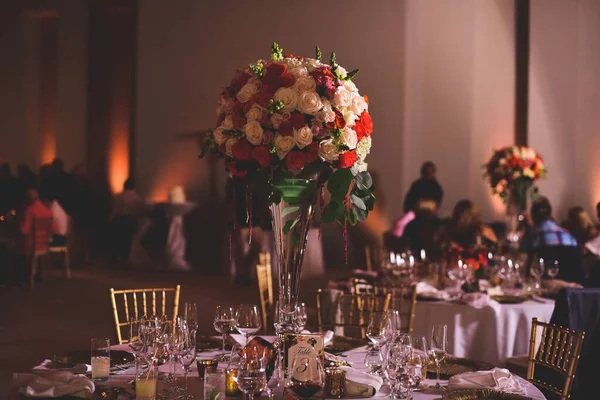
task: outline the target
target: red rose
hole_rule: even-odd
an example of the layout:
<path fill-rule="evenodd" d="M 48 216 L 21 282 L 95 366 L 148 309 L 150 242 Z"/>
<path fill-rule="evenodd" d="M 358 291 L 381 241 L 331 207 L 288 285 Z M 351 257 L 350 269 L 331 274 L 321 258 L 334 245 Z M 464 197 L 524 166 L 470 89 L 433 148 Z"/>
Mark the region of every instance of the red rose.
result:
<path fill-rule="evenodd" d="M 263 128 L 264 129 L 266 129 L 272 126 L 271 120 L 268 114 L 264 112 L 259 122 Z"/>
<path fill-rule="evenodd" d="M 253 146 L 245 139 L 242 139 L 234 144 L 232 147 L 232 154 L 235 159 L 240 160 L 250 160 L 252 157 Z"/>
<path fill-rule="evenodd" d="M 287 154 L 286 158 L 286 162 L 288 169 L 302 169 L 304 166 L 307 160 L 307 154 L 301 151 L 292 151 Z"/>
<path fill-rule="evenodd" d="M 293 112 L 295 113 L 292 113 L 289 121 L 292 124 L 294 128 L 299 129 L 303 127 L 307 124 L 306 118 L 304 114 L 297 112 Z"/>
<path fill-rule="evenodd" d="M 247 82 L 250 78 L 251 77 L 250 75 L 240 71 L 238 71 L 232 80 L 230 85 L 236 92 L 240 90 Z"/>
<path fill-rule="evenodd" d="M 244 115 L 240 113 L 233 113 L 232 116 L 232 118 L 235 130 L 236 129 L 242 129 L 246 123 L 246 119 Z"/>
<path fill-rule="evenodd" d="M 273 94 L 270 87 L 265 85 L 266 86 L 261 87 L 260 91 L 256 94 L 253 96 L 253 100 L 260 105 L 264 107 L 268 107 L 269 103 L 269 101 L 273 98 Z"/>
<path fill-rule="evenodd" d="M 338 110 L 334 110 L 336 116 L 334 122 L 327 123 L 326 126 L 329 129 L 333 129 L 337 128 L 342 129 L 346 126 L 345 120 L 342 114 Z"/>
<path fill-rule="evenodd" d="M 272 63 L 266 67 L 266 71 L 265 75 L 262 79 L 262 83 L 269 85 L 276 85 L 281 86 L 281 76 L 286 72 L 287 68 L 284 64 L 278 63 Z"/>
<path fill-rule="evenodd" d="M 280 135 L 285 136 L 291 136 L 293 133 L 293 127 L 289 120 L 283 120 L 279 126 L 278 130 Z"/>
<path fill-rule="evenodd" d="M 307 160 L 310 164 L 318 159 L 319 142 L 318 141 L 314 141 L 307 147 L 308 151 L 307 156 Z"/>
<path fill-rule="evenodd" d="M 265 131 L 263 135 L 263 144 L 270 144 L 274 137 L 274 134 L 270 131 Z"/>
<path fill-rule="evenodd" d="M 288 73 L 285 73 L 281 75 L 281 80 L 280 78 L 281 84 L 282 86 L 286 87 L 290 87 L 294 85 L 296 81 L 296 78 L 292 75 Z"/>
<path fill-rule="evenodd" d="M 347 151 L 341 154 L 340 153 L 338 167 L 341 168 L 349 168 L 353 166 L 357 159 L 356 151 L 352 150 L 351 151 Z"/>
<path fill-rule="evenodd" d="M 246 170 L 238 170 L 236 161 L 231 161 L 226 163 L 226 170 L 235 176 L 244 176 L 248 173 L 247 172 Z"/>
<path fill-rule="evenodd" d="M 358 140 L 359 141 L 365 136 L 370 136 L 373 130 L 373 125 L 371 117 L 369 113 L 366 110 L 361 113 L 360 118 L 356 122 L 354 129 L 356 131 Z"/>
<path fill-rule="evenodd" d="M 271 162 L 272 158 L 270 151 L 270 147 L 265 145 L 261 145 L 253 148 L 252 153 L 252 158 L 258 162 L 260 166 L 264 168 L 268 166 Z"/>

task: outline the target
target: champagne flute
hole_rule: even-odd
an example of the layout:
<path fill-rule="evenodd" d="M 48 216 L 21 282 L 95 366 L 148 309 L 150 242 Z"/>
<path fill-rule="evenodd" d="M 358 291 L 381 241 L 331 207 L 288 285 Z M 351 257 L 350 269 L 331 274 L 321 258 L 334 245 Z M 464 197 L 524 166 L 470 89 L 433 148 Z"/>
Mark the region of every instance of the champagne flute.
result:
<path fill-rule="evenodd" d="M 387 326 L 387 322 L 382 313 L 373 312 L 370 317 L 369 322 L 366 333 L 366 337 L 372 341 L 374 345 L 374 348 L 379 349 L 380 345 L 385 342 Z"/>
<path fill-rule="evenodd" d="M 435 324 L 432 329 L 431 340 L 431 346 L 429 352 L 429 358 L 436 364 L 437 374 L 437 381 L 435 387 L 439 390 L 441 390 L 440 380 L 441 364 L 445 358 L 447 354 L 447 325 L 443 324 Z"/>
<path fill-rule="evenodd" d="M 423 379 L 425 378 L 427 373 L 428 359 L 429 354 L 428 352 L 427 339 L 422 335 L 416 335 L 411 335 L 413 355 L 417 355 L 417 356 L 421 357 L 422 365 L 422 373 Z"/>
<path fill-rule="evenodd" d="M 239 389 L 244 393 L 247 400 L 253 400 L 255 394 L 263 391 L 267 385 L 266 378 L 266 361 L 264 355 L 260 355 L 257 349 L 256 350 L 247 352 L 240 358 L 240 362 L 237 374 L 237 384 Z"/>
<path fill-rule="evenodd" d="M 307 309 L 305 303 L 299 303 L 296 307 L 297 318 L 298 328 L 298 332 L 301 332 L 306 326 L 308 317 L 307 313 Z"/>
<path fill-rule="evenodd" d="M 183 367 L 184 371 L 185 388 L 184 395 L 180 396 L 179 399 L 184 400 L 191 400 L 196 398 L 188 393 L 188 385 L 187 376 L 191 365 L 196 359 L 197 350 L 196 345 L 196 332 L 188 329 L 182 329 L 179 333 L 179 339 L 178 354 L 179 360 Z"/>
<path fill-rule="evenodd" d="M 198 328 L 198 324 L 197 311 L 196 303 L 185 303 L 184 307 L 184 318 L 188 328 L 193 331 L 196 332 Z"/>
<path fill-rule="evenodd" d="M 222 334 L 222 354 L 219 358 L 220 361 L 227 361 L 229 357 L 227 355 L 225 349 L 226 334 L 236 325 L 235 313 L 232 307 L 224 306 L 217 306 L 216 308 L 214 322 L 213 324 L 216 331 Z"/>
<path fill-rule="evenodd" d="M 245 337 L 247 346 L 249 337 L 253 335 L 259 331 L 262 325 L 261 324 L 260 314 L 257 305 L 242 304 L 237 307 L 235 317 L 235 328 Z"/>
<path fill-rule="evenodd" d="M 385 339 L 386 342 L 389 342 L 395 334 L 400 333 L 401 329 L 401 319 L 400 312 L 397 310 L 389 309 L 385 311 L 383 316 L 386 324 Z"/>

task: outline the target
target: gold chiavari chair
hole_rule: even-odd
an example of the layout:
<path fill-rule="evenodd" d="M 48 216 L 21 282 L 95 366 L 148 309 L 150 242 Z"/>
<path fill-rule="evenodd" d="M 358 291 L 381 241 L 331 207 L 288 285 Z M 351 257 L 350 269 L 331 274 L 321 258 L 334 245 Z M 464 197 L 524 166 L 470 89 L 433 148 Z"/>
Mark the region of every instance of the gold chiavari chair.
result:
<path fill-rule="evenodd" d="M 532 323 L 527 374 L 527 380 L 540 388 L 556 394 L 562 400 L 570 399 L 570 395 L 579 359 L 585 333 L 573 331 L 569 329 L 550 324 L 539 322 L 537 318 L 533 318 Z M 559 388 L 549 382 L 545 379 L 539 379 L 535 376 L 536 366 L 543 367 L 542 373 L 553 371 L 561 375 L 564 379 L 563 387 Z M 536 354 L 536 344 L 539 328 L 542 329 L 539 349 Z"/>
<path fill-rule="evenodd" d="M 48 249 L 52 233 L 53 221 L 53 217 L 48 217 L 46 218 L 34 218 L 32 224 L 29 241 L 30 248 L 26 249 L 30 264 L 30 287 L 34 289 L 35 281 L 35 277 L 40 267 L 40 260 L 47 264 L 48 260 Z"/>
<path fill-rule="evenodd" d="M 173 293 L 173 306 L 171 319 L 167 319 L 167 322 L 171 322 L 177 319 L 181 285 L 178 285 L 174 288 L 157 288 L 117 290 L 110 288 L 110 294 L 116 329 L 118 342 L 120 344 L 128 343 L 128 338 L 123 340 L 122 331 L 123 328 L 128 329 L 132 317 L 136 322 L 142 317 L 151 315 L 156 317 L 165 316 L 168 318 L 167 298 L 169 294 Z M 157 301 L 160 301 L 160 311 L 157 307 Z M 120 320 L 120 315 L 125 317 L 124 320 Z M 122 311 L 121 315 L 118 311 Z M 118 302 L 117 299 L 122 300 Z"/>
<path fill-rule="evenodd" d="M 391 294 L 390 308 L 398 311 L 402 320 L 401 331 L 411 334 L 413 332 L 417 298 L 416 285 L 412 285 L 392 286 L 394 287 L 372 285 L 358 279 L 354 279 L 353 284 L 355 293 L 362 294 L 360 293 L 369 294 L 382 295 Z"/>
<path fill-rule="evenodd" d="M 259 262 L 256 266 L 256 270 L 261 307 L 263 323 L 263 332 L 266 333 L 271 325 L 271 316 L 273 309 L 273 294 L 272 269 L 270 255 L 268 252 L 261 252 L 259 255 Z"/>
<path fill-rule="evenodd" d="M 366 330 L 371 315 L 375 313 L 381 313 L 387 310 L 390 304 L 391 298 L 391 294 L 384 294 L 380 295 L 370 294 L 362 294 L 348 293 L 335 290 L 323 289 L 317 290 L 317 306 L 318 330 L 322 332 L 325 329 L 331 329 L 335 331 L 339 328 L 343 329 L 345 336 L 360 336 L 360 338 L 366 338 Z"/>

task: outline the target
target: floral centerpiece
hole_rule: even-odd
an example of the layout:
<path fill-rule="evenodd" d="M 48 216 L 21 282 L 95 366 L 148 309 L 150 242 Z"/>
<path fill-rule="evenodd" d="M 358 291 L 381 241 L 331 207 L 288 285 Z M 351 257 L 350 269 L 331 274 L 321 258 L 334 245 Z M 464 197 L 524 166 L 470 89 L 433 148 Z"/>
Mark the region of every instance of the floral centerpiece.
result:
<path fill-rule="evenodd" d="M 283 53 L 282 49 L 274 42 L 269 60 L 259 60 L 237 71 L 229 85 L 222 90 L 218 100 L 216 128 L 207 133 L 201 157 L 210 152 L 224 159 L 231 179 L 242 180 L 246 188 L 246 204 L 252 204 L 252 200 L 270 207 L 279 266 L 280 286 L 280 323 L 293 320 L 291 314 L 297 300 L 302 258 L 306 244 L 309 224 L 319 192 L 323 222 L 337 221 L 342 224 L 345 237 L 347 224 L 353 225 L 364 219 L 373 208 L 375 198 L 370 190 L 372 183 L 365 160 L 370 151 L 373 123 L 368 110 L 369 102 L 367 96 L 361 94 L 353 81 L 359 70 L 348 71 L 337 63 L 335 53 L 331 54 L 329 63 L 322 62 L 321 50 L 316 48 L 316 58 L 306 58 Z M 330 202 L 324 206 L 324 188 L 330 193 Z M 252 221 L 251 208 L 247 207 L 248 220 Z"/>

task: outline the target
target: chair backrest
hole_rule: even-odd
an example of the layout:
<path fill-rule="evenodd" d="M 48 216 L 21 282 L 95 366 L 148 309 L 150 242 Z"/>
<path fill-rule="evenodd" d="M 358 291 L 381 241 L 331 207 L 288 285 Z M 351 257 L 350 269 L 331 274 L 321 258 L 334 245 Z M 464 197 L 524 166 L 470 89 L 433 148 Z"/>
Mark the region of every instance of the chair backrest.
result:
<path fill-rule="evenodd" d="M 580 356 L 584 336 L 584 332 L 577 332 L 550 324 L 539 322 L 537 318 L 533 318 L 528 361 L 527 380 L 542 389 L 553 393 L 559 396 L 561 400 L 569 399 L 574 378 Z M 539 377 L 541 374 L 536 377 L 535 370 L 536 366 L 542 367 L 547 371 L 553 371 L 560 374 L 564 379 L 564 383 L 562 389 L 544 379 Z M 537 345 L 538 329 L 542 329 L 539 349 L 536 353 Z"/>
<path fill-rule="evenodd" d="M 361 294 L 370 294 L 381 295 L 390 294 L 391 298 L 389 308 L 399 311 L 401 318 L 401 330 L 406 333 L 413 334 L 417 297 L 416 285 L 386 286 L 380 286 L 367 283 L 359 279 L 354 279 L 353 284 L 355 293 Z"/>
<path fill-rule="evenodd" d="M 50 243 L 52 233 L 53 219 L 52 217 L 38 217 L 34 218 L 30 235 L 31 235 L 29 243 L 30 243 L 31 247 L 29 250 L 35 255 L 46 254 Z"/>
<path fill-rule="evenodd" d="M 166 317 L 166 322 L 172 322 L 177 319 L 181 285 L 171 288 L 157 288 L 116 290 L 112 288 L 110 290 L 111 301 L 114 317 L 118 343 L 121 344 L 128 343 L 130 337 L 123 338 L 122 331 L 123 328 L 128 329 L 131 320 L 138 321 L 145 316 Z M 172 301 L 172 316 L 168 315 L 168 306 L 171 306 Z M 174 299 L 166 301 L 172 293 Z M 157 302 L 160 302 L 160 308 L 157 308 Z"/>
<path fill-rule="evenodd" d="M 322 331 L 327 329 L 331 329 L 335 331 L 339 328 L 343 330 L 343 334 L 347 336 L 358 336 L 361 338 L 366 338 L 366 331 L 371 315 L 375 313 L 381 313 L 387 310 L 390 304 L 391 298 L 391 293 L 378 295 L 374 294 L 365 294 L 347 293 L 335 290 L 323 289 L 317 290 L 317 306 L 318 330 Z"/>
<path fill-rule="evenodd" d="M 261 307 L 263 321 L 263 331 L 266 333 L 272 324 L 269 324 L 273 310 L 273 294 L 272 271 L 270 256 L 269 252 L 263 252 L 259 254 L 259 262 L 256 266 L 256 270 Z"/>

